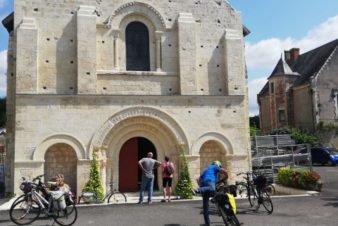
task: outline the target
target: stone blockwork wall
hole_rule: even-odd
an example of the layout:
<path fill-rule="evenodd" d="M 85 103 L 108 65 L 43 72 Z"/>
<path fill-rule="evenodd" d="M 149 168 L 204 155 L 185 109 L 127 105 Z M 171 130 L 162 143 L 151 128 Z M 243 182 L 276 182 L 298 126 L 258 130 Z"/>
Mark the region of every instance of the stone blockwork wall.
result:
<path fill-rule="evenodd" d="M 313 107 L 312 103 L 313 99 L 312 99 L 311 95 L 309 95 L 310 91 L 310 87 L 307 85 L 305 86 L 293 88 L 294 111 L 295 113 L 294 112 L 295 127 L 298 128 L 307 129 L 305 130 L 313 131 L 314 127 L 313 116 Z"/>
<path fill-rule="evenodd" d="M 316 123 L 323 122 L 326 124 L 333 124 L 337 125 L 338 113 L 338 82 L 337 78 L 338 68 L 337 61 L 338 63 L 338 50 L 337 48 L 329 58 L 321 71 L 319 72 L 317 80 L 313 82 L 316 86 L 317 90 L 316 94 L 317 96 L 316 100 L 318 105 L 318 112 L 317 119 Z"/>
<path fill-rule="evenodd" d="M 166 1 L 150 0 L 131 1 L 125 0 L 15 0 L 15 26 L 12 67 L 8 67 L 8 74 L 12 75 L 9 81 L 9 92 L 15 104 L 9 114 L 13 123 L 12 143 L 8 150 L 12 153 L 11 190 L 16 190 L 22 176 L 33 176 L 43 173 L 46 159 L 49 148 L 63 146 L 73 150 L 76 157 L 77 193 L 80 193 L 88 177 L 92 148 L 98 148 L 101 152 L 101 171 L 105 185 L 113 178 L 118 181 L 118 170 L 119 152 L 124 142 L 133 137 L 144 137 L 152 142 L 156 148 L 159 160 L 167 154 L 179 165 L 179 146 L 184 145 L 192 177 L 197 177 L 205 165 L 214 158 L 220 158 L 228 168 L 233 179 L 236 172 L 249 170 L 249 136 L 247 92 L 244 54 L 243 27 L 240 15 L 226 1 L 216 0 L 170 0 Z M 149 32 L 150 71 L 126 71 L 126 59 L 125 28 L 132 21 L 140 21 L 146 26 Z"/>
<path fill-rule="evenodd" d="M 218 0 L 180 1 L 176 0 L 162 1 L 121 1 L 67 0 L 63 1 L 53 0 L 46 2 L 42 0 L 17 0 L 15 4 L 15 25 L 17 29 L 17 51 L 20 56 L 30 56 L 30 59 L 19 58 L 17 63 L 18 93 L 74 94 L 79 93 L 125 94 L 132 90 L 133 95 L 137 89 L 139 94 L 166 95 L 170 94 L 231 95 L 246 95 L 246 85 L 243 44 L 243 29 L 240 14 L 224 1 Z M 160 71 L 165 72 L 162 77 L 156 76 L 159 84 L 157 88 L 147 92 L 142 91 L 150 85 L 136 79 L 134 74 L 125 74 L 125 49 L 124 30 L 127 23 L 135 20 L 145 23 L 149 30 L 150 42 L 151 71 Z M 123 91 L 114 84 L 125 85 L 123 81 L 116 79 L 117 74 L 132 82 Z M 170 77 L 171 86 L 165 85 L 168 81 Z"/>

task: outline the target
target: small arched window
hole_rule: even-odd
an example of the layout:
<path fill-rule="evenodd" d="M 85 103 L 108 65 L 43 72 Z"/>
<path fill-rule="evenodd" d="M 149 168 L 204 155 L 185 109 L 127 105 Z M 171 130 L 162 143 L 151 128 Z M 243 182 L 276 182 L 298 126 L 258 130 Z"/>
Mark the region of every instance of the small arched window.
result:
<path fill-rule="evenodd" d="M 126 28 L 126 69 L 130 71 L 150 71 L 150 64 L 149 43 L 149 32 L 147 27 L 143 23 L 139 22 L 130 22 Z"/>

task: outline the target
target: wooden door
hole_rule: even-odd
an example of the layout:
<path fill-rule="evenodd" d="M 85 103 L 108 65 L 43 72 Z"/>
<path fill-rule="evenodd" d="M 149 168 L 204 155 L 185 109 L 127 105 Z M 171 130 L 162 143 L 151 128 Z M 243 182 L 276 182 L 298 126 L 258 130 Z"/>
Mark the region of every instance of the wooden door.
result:
<path fill-rule="evenodd" d="M 136 137 L 129 140 L 125 143 L 121 149 L 119 159 L 119 190 L 123 192 L 134 192 L 138 191 L 138 138 Z"/>

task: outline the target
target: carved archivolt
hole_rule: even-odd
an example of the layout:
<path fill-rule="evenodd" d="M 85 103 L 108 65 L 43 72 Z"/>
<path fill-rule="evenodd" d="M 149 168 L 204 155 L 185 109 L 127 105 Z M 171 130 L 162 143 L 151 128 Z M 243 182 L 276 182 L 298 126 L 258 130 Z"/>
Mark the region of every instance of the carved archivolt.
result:
<path fill-rule="evenodd" d="M 75 152 L 77 157 L 79 160 L 87 158 L 85 156 L 85 150 L 84 146 L 79 140 L 72 136 L 67 134 L 55 134 L 43 139 L 43 141 L 37 147 L 33 154 L 32 159 L 32 160 L 39 161 L 44 161 L 44 158 L 45 154 L 50 147 L 56 144 L 67 144 L 73 148 Z"/>
<path fill-rule="evenodd" d="M 128 122 L 134 118 L 142 116 L 142 117 L 146 117 L 157 121 L 161 124 L 158 126 L 163 126 L 167 128 L 174 136 L 178 144 L 187 144 L 187 139 L 182 129 L 176 121 L 172 119 L 169 115 L 159 110 L 154 108 L 144 107 L 132 107 L 119 112 L 108 119 L 94 135 L 91 142 L 89 152 L 90 150 L 89 156 L 90 158 L 93 147 L 102 147 L 106 145 L 105 140 L 109 134 L 111 130 L 117 126 L 122 125 L 128 118 Z"/>
<path fill-rule="evenodd" d="M 217 133 L 213 132 L 209 132 L 209 133 L 204 134 L 197 139 L 194 143 L 192 147 L 192 154 L 195 155 L 193 154 L 197 155 L 199 152 L 203 144 L 209 141 L 214 141 L 221 145 L 222 148 L 224 152 L 224 154 L 230 155 L 234 154 L 233 152 L 233 148 L 230 142 L 224 135 Z"/>
<path fill-rule="evenodd" d="M 151 5 L 145 3 L 134 1 L 133 2 L 129 2 L 122 5 L 115 10 L 107 19 L 104 23 L 109 28 L 118 29 L 120 23 L 124 18 L 130 14 L 139 14 L 143 15 L 151 20 L 154 24 L 156 28 L 156 30 L 163 30 L 167 29 L 167 26 L 165 21 L 161 13 Z"/>

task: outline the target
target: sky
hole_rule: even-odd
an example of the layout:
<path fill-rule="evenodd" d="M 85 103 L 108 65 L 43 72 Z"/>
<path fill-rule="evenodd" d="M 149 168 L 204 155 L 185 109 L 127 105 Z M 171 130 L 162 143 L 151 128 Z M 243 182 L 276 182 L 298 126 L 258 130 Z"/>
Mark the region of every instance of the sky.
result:
<path fill-rule="evenodd" d="M 257 94 L 267 81 L 267 78 L 271 73 L 284 50 L 288 50 L 295 47 L 300 48 L 301 54 L 313 49 L 338 38 L 338 0 L 238 0 L 227 0 L 236 10 L 241 12 L 243 23 L 251 32 L 245 39 L 246 47 L 245 52 L 248 71 L 249 101 L 249 108 L 250 116 L 258 115 Z M 1 24 L 0 27 L 0 97 L 6 96 L 6 67 L 7 47 L 8 33 Z M 0 20 L 6 17 L 13 9 L 13 0 L 0 0 Z"/>

